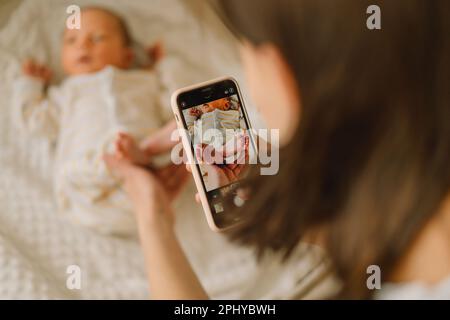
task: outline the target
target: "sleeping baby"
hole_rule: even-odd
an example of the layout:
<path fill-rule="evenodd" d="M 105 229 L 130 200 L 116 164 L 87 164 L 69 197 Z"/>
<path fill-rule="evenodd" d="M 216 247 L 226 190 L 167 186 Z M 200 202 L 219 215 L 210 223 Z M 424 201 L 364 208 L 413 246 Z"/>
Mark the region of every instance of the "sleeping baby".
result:
<path fill-rule="evenodd" d="M 15 119 L 19 126 L 30 135 L 48 139 L 55 145 L 55 157 L 54 188 L 59 209 L 74 222 L 106 234 L 130 235 L 135 233 L 136 227 L 131 206 L 117 179 L 109 173 L 102 159 L 104 152 L 125 152 L 139 148 L 138 143 L 156 129 L 162 126 L 170 117 L 169 111 L 158 103 L 160 90 L 156 75 L 148 70 L 130 69 L 133 59 L 130 37 L 124 22 L 120 17 L 106 9 L 92 7 L 83 9 L 81 15 L 81 29 L 65 30 L 62 45 L 62 65 L 66 77 L 60 85 L 47 87 L 51 77 L 51 71 L 47 68 L 30 61 L 23 64 L 24 75 L 15 83 L 14 104 Z M 142 156 L 139 160 L 143 163 L 150 160 Z"/>

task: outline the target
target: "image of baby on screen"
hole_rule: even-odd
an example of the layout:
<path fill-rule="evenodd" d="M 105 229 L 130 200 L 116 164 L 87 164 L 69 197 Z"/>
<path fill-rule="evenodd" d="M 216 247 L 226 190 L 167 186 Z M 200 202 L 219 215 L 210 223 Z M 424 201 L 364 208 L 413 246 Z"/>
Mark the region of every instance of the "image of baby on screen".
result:
<path fill-rule="evenodd" d="M 184 116 L 194 149 L 196 160 L 199 164 L 200 168 L 207 191 L 214 190 L 237 180 L 239 178 L 229 179 L 217 179 L 212 176 L 211 172 L 224 166 L 244 162 L 249 143 L 248 130 L 237 95 L 235 95 L 206 103 L 183 110 Z"/>

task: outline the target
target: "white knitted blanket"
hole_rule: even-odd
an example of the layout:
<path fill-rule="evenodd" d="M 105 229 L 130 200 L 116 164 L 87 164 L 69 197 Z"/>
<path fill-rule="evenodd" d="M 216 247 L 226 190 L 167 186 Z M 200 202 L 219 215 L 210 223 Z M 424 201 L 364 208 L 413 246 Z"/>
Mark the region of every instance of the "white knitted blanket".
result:
<path fill-rule="evenodd" d="M 59 64 L 59 43 L 67 6 L 75 1 L 29 0 L 23 2 L 13 13 L 0 33 L 0 240 L 0 298 L 63 299 L 140 299 L 149 297 L 141 250 L 136 241 L 99 235 L 70 223 L 56 213 L 51 182 L 53 164 L 51 148 L 44 142 L 30 141 L 14 128 L 10 119 L 10 83 L 19 74 L 21 62 L 29 56 L 46 63 L 56 71 L 56 79 L 62 79 Z M 122 14 L 128 22 L 135 38 L 142 43 L 148 44 L 158 39 L 163 39 L 167 47 L 169 63 L 162 75 L 163 81 L 174 88 L 225 74 L 240 78 L 239 67 L 230 37 L 211 13 L 198 1 L 155 0 L 151 1 L 81 1 L 76 4 L 96 4 L 108 6 Z M 176 207 L 178 236 L 205 288 L 213 298 L 288 298 L 300 288 L 296 280 L 304 278 L 318 259 L 311 254 L 301 259 L 294 257 L 288 265 L 280 266 L 275 257 L 257 265 L 250 250 L 231 245 L 224 237 L 209 230 L 200 207 L 193 202 L 194 186 L 190 185 L 178 201 Z M 67 267 L 75 264 L 81 269 L 81 289 L 67 289 Z M 308 281 L 304 280 L 301 284 L 306 286 Z M 321 266 L 313 272 L 320 272 Z"/>

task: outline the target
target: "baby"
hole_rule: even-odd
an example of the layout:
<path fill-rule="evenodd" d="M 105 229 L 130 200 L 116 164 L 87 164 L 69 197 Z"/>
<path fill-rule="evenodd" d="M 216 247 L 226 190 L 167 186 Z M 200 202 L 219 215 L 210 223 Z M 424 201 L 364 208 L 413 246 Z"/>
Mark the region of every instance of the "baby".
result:
<path fill-rule="evenodd" d="M 55 145 L 55 160 L 54 187 L 58 206 L 72 221 L 94 229 L 102 233 L 125 235 L 135 234 L 136 228 L 131 206 L 117 179 L 108 172 L 102 159 L 104 152 L 115 152 L 129 158 L 134 162 L 142 164 L 149 164 L 150 158 L 139 146 L 138 142 L 172 118 L 170 112 L 159 102 L 160 90 L 159 83 L 154 73 L 147 70 L 130 70 L 134 55 L 131 45 L 131 38 L 124 22 L 120 17 L 106 9 L 90 7 L 82 10 L 81 17 L 81 29 L 65 30 L 63 38 L 61 60 L 66 77 L 60 85 L 48 87 L 52 74 L 48 68 L 30 61 L 25 62 L 23 66 L 24 75 L 15 83 L 14 102 L 15 120 L 20 127 L 31 135 L 46 138 Z M 157 46 L 153 53 L 154 62 L 162 56 L 161 48 Z"/>

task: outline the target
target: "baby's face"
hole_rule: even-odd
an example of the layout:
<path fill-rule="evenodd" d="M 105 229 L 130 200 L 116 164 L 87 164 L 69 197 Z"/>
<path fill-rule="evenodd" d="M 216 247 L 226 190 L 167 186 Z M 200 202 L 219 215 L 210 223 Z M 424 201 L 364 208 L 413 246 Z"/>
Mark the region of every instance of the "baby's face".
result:
<path fill-rule="evenodd" d="M 226 111 L 230 108 L 227 108 L 228 99 L 227 98 L 223 98 L 212 102 L 211 104 L 213 109 L 218 109 L 224 111 Z"/>
<path fill-rule="evenodd" d="M 120 27 L 119 21 L 113 16 L 100 10 L 94 9 L 89 9 L 81 12 L 81 29 L 66 29 L 64 35 L 62 53 L 62 62 L 65 73 L 69 75 L 74 75 L 90 73 L 99 71 L 109 65 L 124 69 L 128 68 L 132 60 L 132 50 L 126 43 L 124 35 Z"/>

